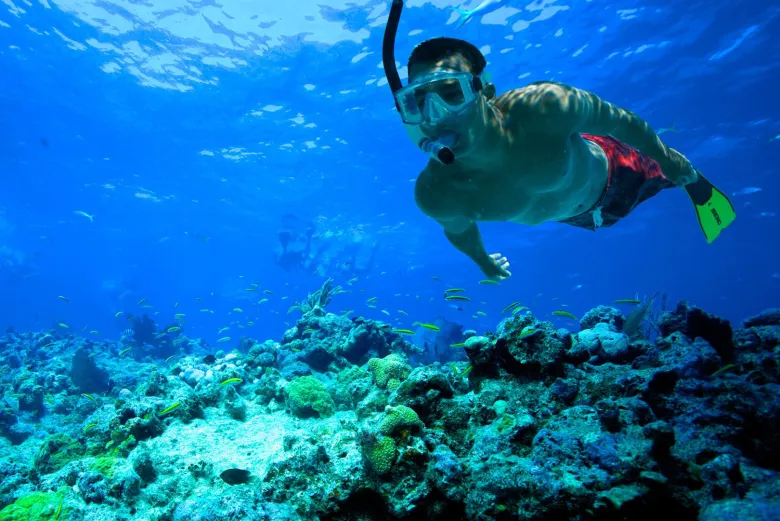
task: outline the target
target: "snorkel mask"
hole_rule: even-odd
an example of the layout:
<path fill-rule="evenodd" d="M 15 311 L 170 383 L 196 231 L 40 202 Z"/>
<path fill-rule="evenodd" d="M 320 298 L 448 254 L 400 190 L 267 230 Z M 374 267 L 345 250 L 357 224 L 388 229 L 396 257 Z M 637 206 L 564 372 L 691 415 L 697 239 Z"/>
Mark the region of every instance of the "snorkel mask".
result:
<path fill-rule="evenodd" d="M 447 165 L 454 163 L 455 156 L 451 148 L 459 137 L 454 132 L 444 132 L 432 139 L 422 132 L 420 125 L 424 122 L 428 125 L 433 126 L 462 114 L 476 101 L 483 86 L 489 80 L 486 72 L 476 76 L 468 72 L 451 72 L 441 71 L 422 76 L 404 87 L 395 65 L 394 49 L 397 30 L 403 6 L 403 0 L 393 0 L 383 39 L 383 65 L 386 77 L 394 97 L 396 108 L 400 115 L 408 135 L 418 147 L 440 163 Z"/>

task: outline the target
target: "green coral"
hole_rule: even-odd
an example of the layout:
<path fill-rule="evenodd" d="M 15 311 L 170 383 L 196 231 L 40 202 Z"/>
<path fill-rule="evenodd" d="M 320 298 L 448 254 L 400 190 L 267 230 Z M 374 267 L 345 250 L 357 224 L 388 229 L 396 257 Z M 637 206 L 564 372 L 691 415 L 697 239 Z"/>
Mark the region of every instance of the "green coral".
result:
<path fill-rule="evenodd" d="M 92 469 L 95 470 L 104 476 L 110 479 L 113 475 L 114 470 L 114 466 L 116 462 L 116 457 L 100 457 L 93 462 L 91 466 Z"/>
<path fill-rule="evenodd" d="M 37 492 L 21 497 L 11 504 L 0 510 L 0 520 L 5 521 L 52 521 L 65 519 L 63 509 L 61 506 L 67 487 L 61 487 L 56 493 L 48 492 Z"/>
<path fill-rule="evenodd" d="M 502 434 L 514 428 L 516 424 L 516 420 L 514 416 L 505 412 L 495 423 L 497 432 Z"/>
<path fill-rule="evenodd" d="M 385 416 L 379 427 L 379 431 L 383 434 L 390 436 L 403 431 L 421 431 L 425 426 L 414 410 L 406 406 L 400 405 L 396 407 L 387 406 Z"/>
<path fill-rule="evenodd" d="M 64 434 L 54 434 L 45 440 L 37 452 L 34 457 L 34 466 L 36 470 L 42 474 L 47 474 L 55 472 L 59 470 L 71 461 L 79 459 L 85 455 L 85 449 L 81 444 Z"/>
<path fill-rule="evenodd" d="M 380 475 L 389 472 L 394 462 L 396 454 L 396 448 L 394 440 L 386 436 L 380 437 L 367 448 L 365 455 L 367 461 L 373 470 Z"/>
<path fill-rule="evenodd" d="M 312 376 L 303 376 L 289 383 L 286 388 L 287 404 L 295 415 L 302 418 L 318 415 L 322 418 L 328 417 L 334 414 L 335 410 L 335 403 L 322 382 Z"/>
<path fill-rule="evenodd" d="M 373 358 L 368 361 L 368 369 L 372 374 L 375 383 L 378 387 L 393 390 L 399 386 L 401 381 L 405 380 L 409 376 L 411 369 L 399 355 L 391 354 L 383 358 Z"/>

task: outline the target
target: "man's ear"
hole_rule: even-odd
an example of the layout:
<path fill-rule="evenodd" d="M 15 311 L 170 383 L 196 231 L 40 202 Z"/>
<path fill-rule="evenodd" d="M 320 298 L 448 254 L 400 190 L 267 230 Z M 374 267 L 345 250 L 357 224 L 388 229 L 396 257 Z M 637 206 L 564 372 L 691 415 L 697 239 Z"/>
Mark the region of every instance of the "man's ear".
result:
<path fill-rule="evenodd" d="M 494 84 L 490 83 L 486 83 L 483 87 L 481 91 L 487 100 L 493 100 L 496 96 L 496 88 Z"/>

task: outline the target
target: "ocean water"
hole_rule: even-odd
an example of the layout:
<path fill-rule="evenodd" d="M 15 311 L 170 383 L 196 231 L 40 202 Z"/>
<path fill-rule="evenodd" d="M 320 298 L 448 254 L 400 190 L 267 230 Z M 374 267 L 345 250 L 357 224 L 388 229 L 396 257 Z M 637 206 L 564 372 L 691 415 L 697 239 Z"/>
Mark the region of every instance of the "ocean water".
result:
<path fill-rule="evenodd" d="M 648 316 L 657 318 L 683 300 L 738 327 L 746 318 L 778 305 L 780 292 L 780 184 L 777 167 L 780 162 L 780 7 L 767 0 L 740 2 L 508 0 L 489 5 L 461 26 L 454 8 L 475 9 L 479 1 L 407 0 L 395 50 L 404 82 L 406 58 L 416 44 L 435 35 L 466 39 L 481 48 L 499 93 L 536 81 L 554 80 L 585 89 L 641 116 L 731 199 L 738 218 L 712 245 L 704 241 L 692 205 L 682 190 L 667 190 L 646 202 L 613 227 L 592 232 L 558 223 L 530 226 L 508 223 L 481 224 L 486 249 L 508 257 L 513 277 L 490 285 L 475 265 L 448 243 L 439 225 L 415 207 L 414 181 L 428 159 L 407 139 L 382 70 L 380 45 L 391 2 L 370 0 L 272 2 L 157 0 L 0 0 L 0 326 L 4 332 L 4 392 L 14 416 L 37 428 L 2 445 L 2 458 L 31 458 L 46 437 L 58 430 L 110 422 L 109 413 L 94 419 L 83 394 L 113 405 L 125 388 L 134 393 L 158 372 L 181 383 L 208 353 L 224 364 L 208 375 L 218 391 L 230 394 L 220 380 L 235 376 L 258 385 L 260 373 L 225 371 L 225 353 L 246 357 L 262 342 L 302 341 L 291 353 L 312 350 L 311 328 L 353 337 L 360 324 L 339 322 L 341 316 L 377 324 L 382 335 L 393 329 L 411 329 L 419 352 L 405 351 L 410 368 L 434 363 L 459 375 L 477 363 L 448 344 L 510 328 L 512 304 L 526 306 L 537 320 L 578 333 L 580 318 L 599 305 L 614 305 L 627 316 L 636 306 L 613 301 L 656 297 Z M 66 421 L 60 412 L 18 409 L 23 360 L 43 347 L 39 358 L 61 360 L 63 369 L 35 368 L 42 392 L 77 416 Z M 147 510 L 125 497 L 102 509 L 72 490 L 65 498 L 75 519 L 170 519 L 173 511 Z M 57 387 L 43 373 L 66 375 L 77 351 L 90 352 L 101 368 L 124 377 L 91 390 L 78 384 Z M 333 327 L 294 308 L 330 279 L 343 290 L 328 305 Z M 134 409 L 139 416 L 186 399 L 180 392 L 159 392 Z M 306 373 L 335 381 L 335 373 L 308 360 L 307 372 L 275 362 L 287 382 Z M 296 509 L 303 518 L 337 519 L 331 508 Z M 184 503 L 210 487 L 202 483 L 177 496 Z M 467 301 L 444 300 L 449 288 L 463 288 Z M 547 519 L 518 509 L 511 504 L 512 519 Z M 26 483 L 24 491 L 56 490 L 58 486 Z M 267 492 L 263 499 L 277 505 L 295 502 Z M 458 393 L 475 392 L 462 376 L 454 386 Z M 1 508 L 21 495 L 3 489 Z M 719 350 L 721 360 L 705 374 L 732 362 Z M 647 326 L 649 342 L 663 334 Z M 361 410 L 338 402 L 338 411 Z M 754 351 L 778 349 L 771 341 Z M 484 517 L 502 518 L 501 508 Z M 201 404 L 207 411 L 222 399 Z M 185 429 L 181 439 L 198 439 Z"/>

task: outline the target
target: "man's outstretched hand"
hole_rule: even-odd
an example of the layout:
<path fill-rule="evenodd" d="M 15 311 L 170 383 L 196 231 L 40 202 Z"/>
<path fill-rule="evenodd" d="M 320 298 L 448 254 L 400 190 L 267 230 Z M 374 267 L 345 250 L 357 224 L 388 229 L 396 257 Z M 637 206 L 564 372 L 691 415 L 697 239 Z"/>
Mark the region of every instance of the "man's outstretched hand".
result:
<path fill-rule="evenodd" d="M 492 280 L 501 281 L 511 276 L 511 272 L 508 271 L 509 263 L 506 257 L 504 257 L 499 253 L 489 254 L 489 262 L 482 266 L 482 270 L 485 275 Z"/>

